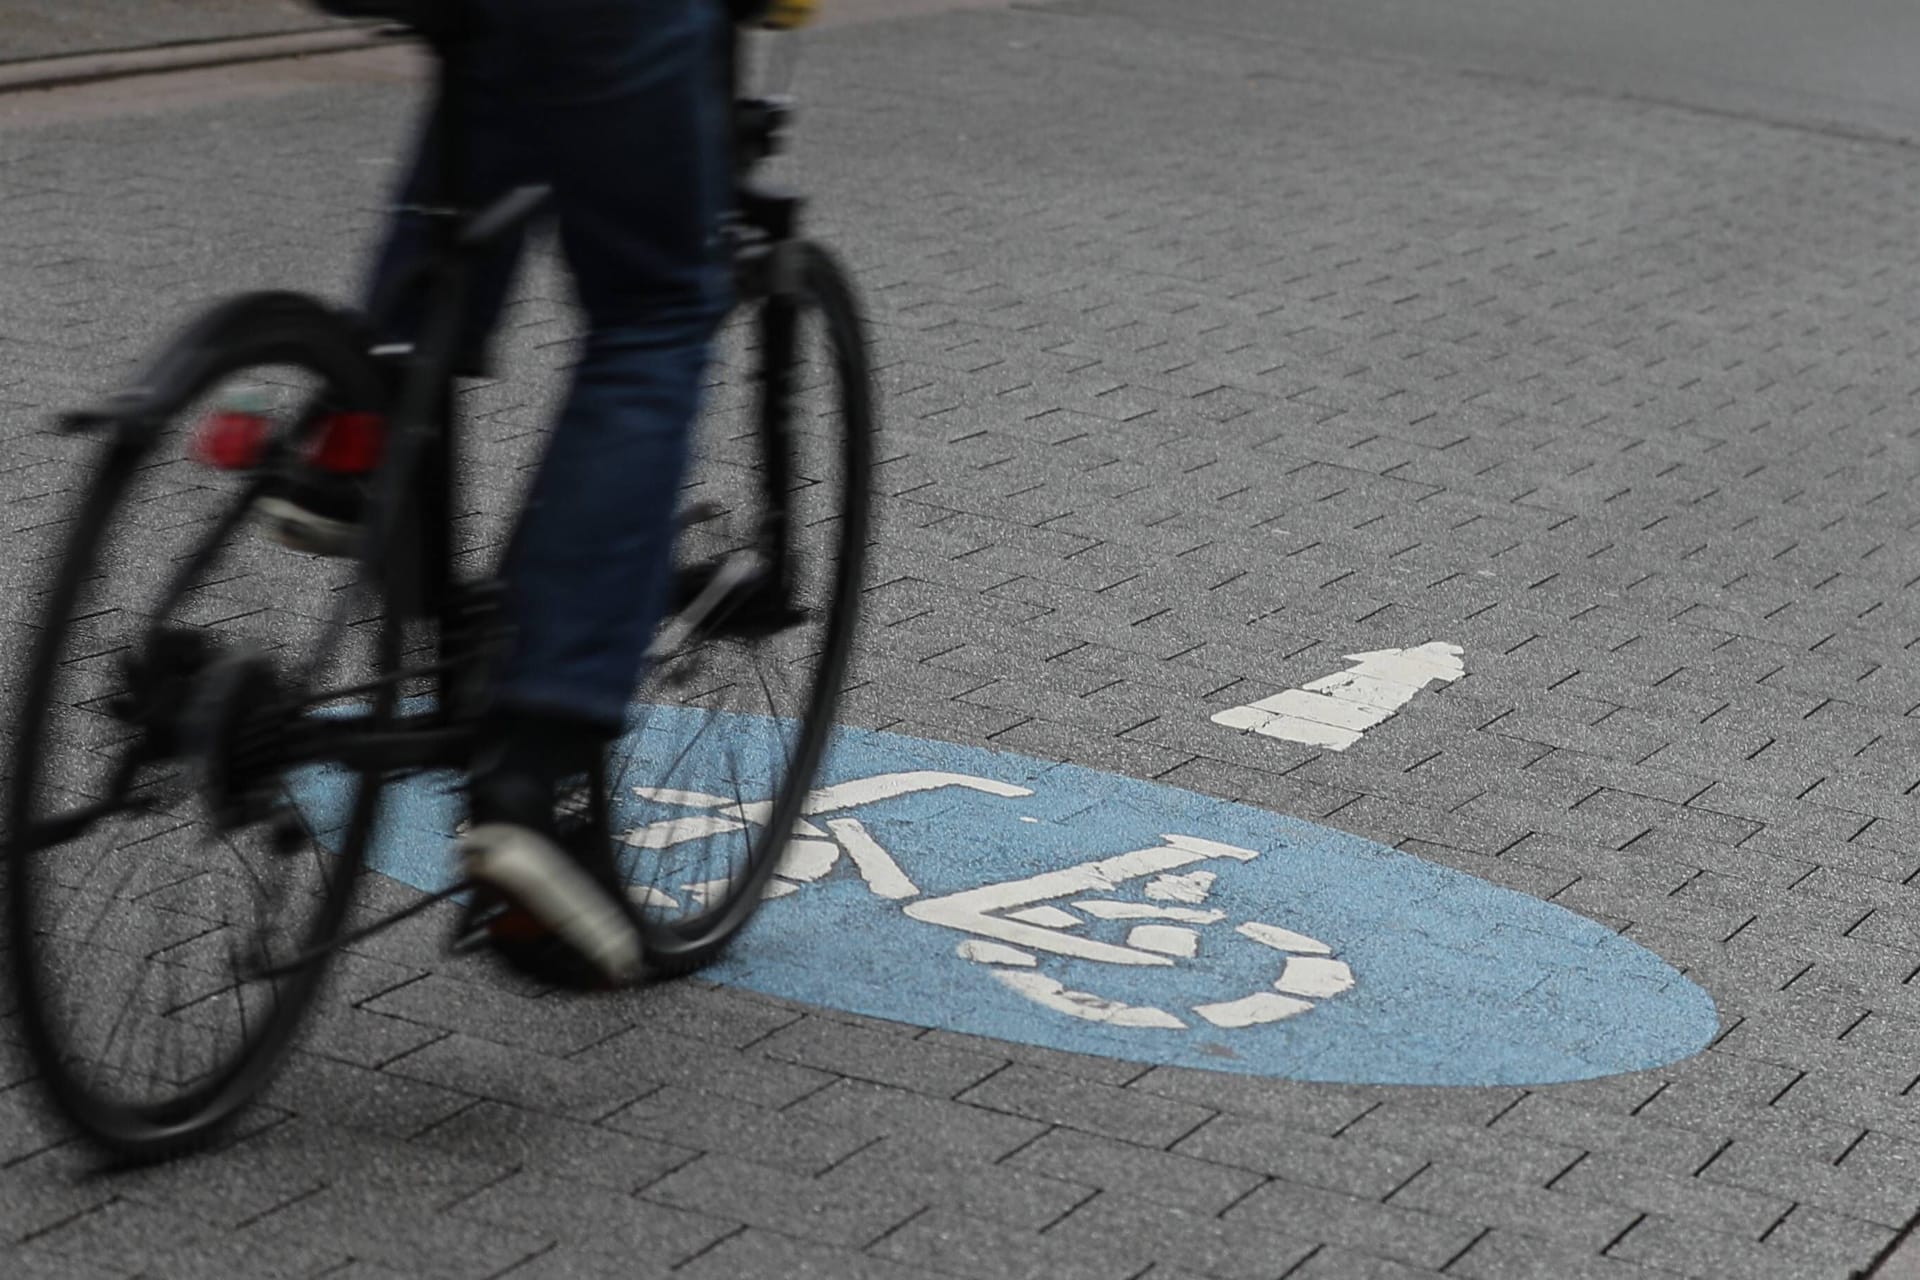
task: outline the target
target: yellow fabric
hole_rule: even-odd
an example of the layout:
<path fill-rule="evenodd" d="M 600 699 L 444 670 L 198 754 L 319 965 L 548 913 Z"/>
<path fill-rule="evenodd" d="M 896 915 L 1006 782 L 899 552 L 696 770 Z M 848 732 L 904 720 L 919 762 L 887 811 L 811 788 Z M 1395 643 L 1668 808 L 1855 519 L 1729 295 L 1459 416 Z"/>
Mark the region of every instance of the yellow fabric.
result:
<path fill-rule="evenodd" d="M 771 0 L 760 25 L 774 29 L 789 30 L 806 24 L 812 20 L 818 7 L 818 0 Z"/>

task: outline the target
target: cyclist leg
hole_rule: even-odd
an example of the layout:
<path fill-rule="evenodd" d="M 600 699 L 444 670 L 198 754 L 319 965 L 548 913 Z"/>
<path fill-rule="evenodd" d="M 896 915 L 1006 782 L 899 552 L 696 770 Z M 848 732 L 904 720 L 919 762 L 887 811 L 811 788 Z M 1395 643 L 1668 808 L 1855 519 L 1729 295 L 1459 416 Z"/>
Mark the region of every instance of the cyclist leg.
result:
<path fill-rule="evenodd" d="M 729 298 L 718 230 L 728 181 L 724 102 L 716 72 L 721 7 L 710 0 L 543 0 L 557 38 L 544 45 L 529 124 L 543 136 L 554 183 L 560 235 L 588 327 L 570 390 L 535 478 L 508 569 L 517 640 L 499 697 L 503 705 L 618 727 L 665 600 L 674 504 L 710 340 Z"/>
<path fill-rule="evenodd" d="M 605 847 L 564 854 L 600 888 L 596 902 L 555 863 L 554 789 L 619 728 L 667 594 L 674 506 L 711 336 L 727 302 L 727 276 L 717 232 L 728 182 L 725 101 L 719 78 L 720 7 L 711 0 L 495 0 L 489 9 L 512 18 L 525 74 L 517 81 L 524 128 L 537 138 L 553 183 L 561 240 L 588 327 L 570 390 L 534 480 L 507 565 L 508 606 L 516 637 L 474 777 L 476 834 L 486 825 L 532 867 L 503 888 L 610 977 L 638 945 L 629 919 L 608 920 L 605 907 L 625 903 Z M 552 899 L 536 901 L 526 886 L 542 880 Z M 485 877 L 487 869 L 469 854 L 468 873 Z"/>
<path fill-rule="evenodd" d="M 384 344 L 411 344 L 422 321 L 418 270 L 427 263 L 432 244 L 432 222 L 421 211 L 446 206 L 481 208 L 517 186 L 547 182 L 539 152 L 515 121 L 515 54 L 506 33 L 480 9 L 472 32 L 453 65 L 458 78 L 460 152 L 456 157 L 458 190 L 449 190 L 441 140 L 450 123 L 444 102 L 431 107 L 394 198 L 393 211 L 364 288 L 364 308 L 375 327 L 377 341 Z M 505 303 L 526 242 L 527 226 L 500 238 L 477 261 L 470 276 L 456 371 L 469 377 L 487 373 L 487 346 Z"/>

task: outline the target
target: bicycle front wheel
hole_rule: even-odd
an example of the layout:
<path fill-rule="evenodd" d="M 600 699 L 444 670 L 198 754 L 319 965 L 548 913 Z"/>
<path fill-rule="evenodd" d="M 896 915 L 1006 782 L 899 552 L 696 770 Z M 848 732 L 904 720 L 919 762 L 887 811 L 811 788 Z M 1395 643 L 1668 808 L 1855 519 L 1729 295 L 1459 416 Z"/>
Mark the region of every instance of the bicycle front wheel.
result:
<path fill-rule="evenodd" d="M 641 919 L 650 968 L 672 976 L 711 962 L 752 916 L 763 896 L 790 887 L 774 877 L 784 854 L 817 858 L 826 834 L 805 821 L 806 799 L 827 750 L 853 651 L 871 523 L 874 415 L 867 350 L 855 295 L 843 270 L 825 250 L 805 242 L 791 245 L 793 287 L 742 309 L 719 341 L 685 486 L 674 600 L 628 728 L 609 768 L 612 832 Z"/>
<path fill-rule="evenodd" d="M 186 436 L 210 419 L 227 414 L 225 437 L 251 441 L 266 455 L 292 448 L 326 407 L 373 408 L 381 385 L 352 324 L 314 301 L 283 294 L 243 297 L 212 312 L 156 363 L 146 385 L 167 388 L 109 431 L 40 597 L 39 628 L 17 702 L 6 801 L 7 939 L 22 1028 L 46 1094 L 85 1135 L 126 1158 L 155 1159 L 211 1138 L 271 1077 L 322 977 L 318 963 L 269 977 L 297 952 L 330 939 L 341 926 L 373 814 L 377 778 L 328 781 L 321 804 L 274 754 L 292 717 L 345 711 L 311 695 L 320 687 L 363 689 L 351 706 L 366 714 L 365 688 L 397 660 L 380 593 L 369 591 L 357 563 L 299 554 L 268 539 L 256 506 L 269 481 L 266 469 L 219 469 L 187 456 Z M 375 714 L 392 714 L 393 694 L 375 696 Z"/>

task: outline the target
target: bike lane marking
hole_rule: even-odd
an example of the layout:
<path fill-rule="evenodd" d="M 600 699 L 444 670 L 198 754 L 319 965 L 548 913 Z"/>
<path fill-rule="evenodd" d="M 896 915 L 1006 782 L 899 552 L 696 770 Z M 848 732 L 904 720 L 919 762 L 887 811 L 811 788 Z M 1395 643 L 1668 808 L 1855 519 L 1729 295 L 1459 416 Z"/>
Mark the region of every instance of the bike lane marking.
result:
<path fill-rule="evenodd" d="M 1651 1068 L 1698 1052 L 1719 1028 L 1709 995 L 1645 948 L 1569 910 L 1331 828 L 1158 784 L 1020 756 L 861 729 L 843 729 L 762 912 L 707 978 L 787 998 L 920 1025 L 1110 1057 L 1239 1073 L 1352 1083 L 1534 1085 Z M 616 827 L 634 858 L 663 860 L 640 875 L 661 905 L 697 900 L 709 887 L 661 874 L 694 832 L 742 842 L 770 810 L 763 798 L 726 798 L 719 777 L 703 788 L 639 788 L 617 798 Z M 373 855 L 376 870 L 424 890 L 447 883 L 458 804 L 442 780 L 421 779 L 394 790 Z M 633 730 L 639 758 L 665 759 L 706 714 L 659 707 Z M 317 830 L 338 824 L 341 789 L 328 778 L 307 776 L 299 798 Z M 738 716 L 732 735 L 746 753 L 769 732 L 765 722 Z"/>

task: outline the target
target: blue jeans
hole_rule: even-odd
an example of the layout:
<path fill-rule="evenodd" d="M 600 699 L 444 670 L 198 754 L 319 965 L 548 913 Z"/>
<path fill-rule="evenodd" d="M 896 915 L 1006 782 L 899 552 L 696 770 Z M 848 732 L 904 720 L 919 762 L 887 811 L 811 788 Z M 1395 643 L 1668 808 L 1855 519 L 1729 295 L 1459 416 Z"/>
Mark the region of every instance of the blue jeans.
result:
<path fill-rule="evenodd" d="M 622 722 L 652 636 L 666 605 L 675 506 L 710 340 L 730 298 L 718 230 L 730 183 L 722 61 L 723 14 L 717 0 L 469 0 L 478 28 L 458 59 L 463 199 L 476 206 L 520 184 L 551 184 L 561 245 L 588 328 L 570 389 L 536 475 L 504 573 L 515 640 L 498 698 L 501 709 L 589 720 L 611 730 Z M 395 217 L 373 270 L 370 310 L 386 316 L 387 338 L 412 339 L 417 313 L 385 302 L 425 252 L 426 228 L 403 211 Z M 472 279 L 466 365 L 477 364 L 505 301 L 522 242 L 499 244 Z M 401 194 L 402 204 L 433 202 L 431 142 L 434 119 Z"/>

